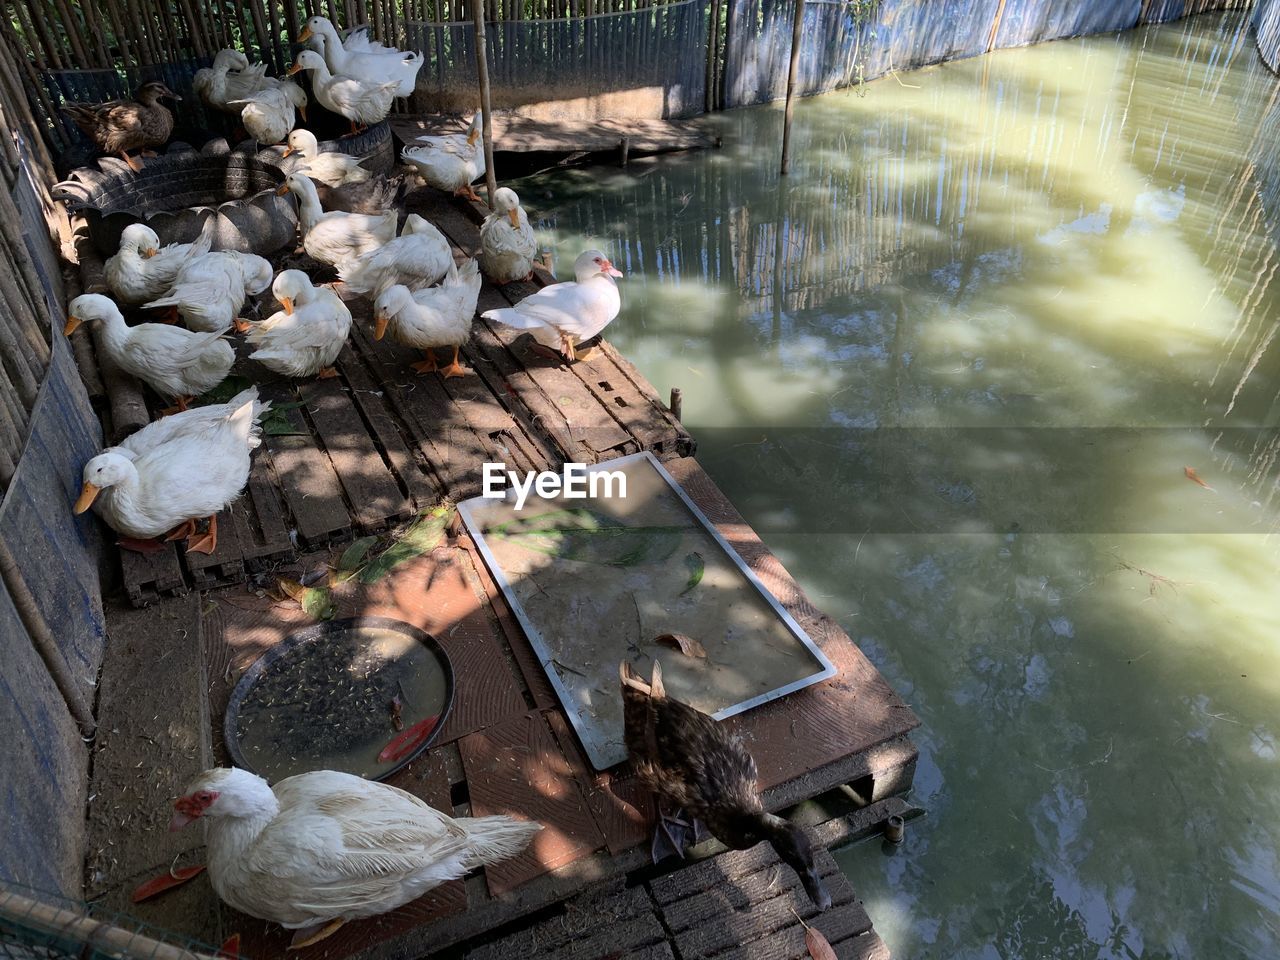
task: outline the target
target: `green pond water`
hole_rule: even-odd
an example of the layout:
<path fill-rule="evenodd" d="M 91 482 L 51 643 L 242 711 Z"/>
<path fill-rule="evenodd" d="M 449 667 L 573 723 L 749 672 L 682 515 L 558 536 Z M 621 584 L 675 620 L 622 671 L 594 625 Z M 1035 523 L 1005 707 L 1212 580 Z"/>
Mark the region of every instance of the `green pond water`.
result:
<path fill-rule="evenodd" d="M 928 810 L 894 856 L 867 842 L 839 853 L 880 933 L 898 958 L 1280 957 L 1280 618 L 1276 424 L 1280 420 L 1279 257 L 1254 180 L 1254 159 L 1278 148 L 1258 129 L 1277 91 L 1239 14 L 1206 16 L 1143 31 L 1047 44 L 904 74 L 797 105 L 794 174 L 778 178 L 779 105 L 722 114 L 724 149 L 644 163 L 557 173 L 517 183 L 563 273 L 586 243 L 603 247 L 623 271 L 623 311 L 608 336 L 662 392 L 677 385 L 704 464 L 817 603 L 838 620 L 922 719 L 913 800 Z"/>

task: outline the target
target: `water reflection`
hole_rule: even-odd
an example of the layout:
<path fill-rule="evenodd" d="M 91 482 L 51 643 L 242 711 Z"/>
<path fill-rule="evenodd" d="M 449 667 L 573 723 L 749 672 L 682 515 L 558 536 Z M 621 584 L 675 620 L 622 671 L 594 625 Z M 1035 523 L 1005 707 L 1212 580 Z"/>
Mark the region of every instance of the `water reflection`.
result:
<path fill-rule="evenodd" d="M 879 929 L 899 957 L 1273 957 L 1280 937 L 1280 780 L 1276 752 L 1280 673 L 1277 424 L 1280 420 L 1276 215 L 1265 207 L 1279 118 L 1276 78 L 1258 64 L 1243 12 L 1110 36 L 1044 45 L 883 79 L 864 91 L 806 101 L 797 112 L 795 174 L 781 182 L 775 172 L 781 112 L 770 107 L 727 114 L 724 151 L 528 182 L 520 189 L 564 265 L 590 240 L 606 244 L 625 269 L 624 312 L 609 334 L 661 390 L 678 384 L 706 466 L 820 605 L 839 619 L 925 721 L 914 797 L 931 811 L 895 858 L 868 844 L 842 857 Z"/>

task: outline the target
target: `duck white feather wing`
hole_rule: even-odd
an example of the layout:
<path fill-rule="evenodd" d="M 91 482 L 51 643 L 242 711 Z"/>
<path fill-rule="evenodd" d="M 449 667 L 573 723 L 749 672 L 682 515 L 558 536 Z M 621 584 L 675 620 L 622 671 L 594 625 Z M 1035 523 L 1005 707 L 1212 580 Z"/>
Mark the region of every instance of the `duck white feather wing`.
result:
<path fill-rule="evenodd" d="M 354 291 L 360 293 L 379 293 L 394 283 L 402 283 L 414 291 L 436 283 L 444 277 L 453 263 L 452 252 L 448 241 L 435 226 L 425 222 L 415 233 L 395 238 L 382 246 L 340 266 L 339 272 L 342 280 Z"/>
<path fill-rule="evenodd" d="M 547 328 L 563 335 L 570 335 L 580 341 L 593 337 L 607 326 L 617 314 L 619 302 L 616 288 L 610 281 L 607 287 L 600 281 L 581 283 L 571 281 L 546 287 L 529 296 L 513 307 L 488 311 L 483 315 L 517 329 L 534 330 Z"/>
<path fill-rule="evenodd" d="M 364 916 L 389 910 L 442 882 L 466 873 L 470 845 L 466 829 L 404 790 L 326 771 L 281 780 L 273 789 L 280 804 L 280 814 L 265 828 L 236 873 L 256 879 L 263 888 L 238 892 L 272 900 L 296 914 L 285 926 L 303 926 L 316 917 Z"/>
<path fill-rule="evenodd" d="M 211 425 L 228 417 L 247 403 L 253 402 L 252 415 L 255 421 L 272 408 L 270 402 L 259 402 L 257 386 L 250 386 L 225 403 L 211 404 L 172 414 L 152 422 L 123 440 L 115 450 L 133 459 L 144 455 L 185 435 L 204 432 Z M 256 448 L 261 440 L 256 432 L 251 437 L 250 446 Z"/>
<path fill-rule="evenodd" d="M 382 44 L 373 39 L 367 24 L 351 29 L 342 40 L 344 49 L 351 53 L 363 53 L 383 55 L 399 55 L 403 53 L 399 49 Z"/>

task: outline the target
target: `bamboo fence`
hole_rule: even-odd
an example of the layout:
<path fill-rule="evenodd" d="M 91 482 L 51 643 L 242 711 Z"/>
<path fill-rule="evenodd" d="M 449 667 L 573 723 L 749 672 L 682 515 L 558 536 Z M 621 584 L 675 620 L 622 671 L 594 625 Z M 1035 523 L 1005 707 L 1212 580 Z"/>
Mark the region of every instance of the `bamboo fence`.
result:
<path fill-rule="evenodd" d="M 235 47 L 279 74 L 291 63 L 293 42 L 308 17 L 324 15 L 342 29 L 368 24 L 375 38 L 390 45 L 404 46 L 407 24 L 469 24 L 475 20 L 475 3 L 481 4 L 482 19 L 490 22 L 582 19 L 601 14 L 644 10 L 665 5 L 673 0 L 361 0 L 67 0 L 5 0 L 4 38 L 19 56 L 23 84 L 55 148 L 77 141 L 73 126 L 60 115 L 57 88 L 45 82 L 47 76 L 76 71 L 106 71 L 116 73 L 122 90 L 150 78 L 168 79 L 166 75 L 146 72 L 146 68 L 178 64 L 190 64 L 187 74 L 208 63 L 220 48 Z"/>
<path fill-rule="evenodd" d="M 16 56 L 5 38 L 0 36 L 0 121 L 6 134 L 0 137 L 0 258 L 0 298 L 6 317 L 0 325 L 0 494 L 9 486 L 27 437 L 38 390 L 50 362 L 51 320 L 42 284 L 23 232 L 31 227 L 19 211 L 13 195 L 26 189 L 48 208 L 49 202 L 40 179 L 47 179 L 53 164 L 40 139 L 23 134 L 37 127 L 22 86 L 22 56 Z"/>

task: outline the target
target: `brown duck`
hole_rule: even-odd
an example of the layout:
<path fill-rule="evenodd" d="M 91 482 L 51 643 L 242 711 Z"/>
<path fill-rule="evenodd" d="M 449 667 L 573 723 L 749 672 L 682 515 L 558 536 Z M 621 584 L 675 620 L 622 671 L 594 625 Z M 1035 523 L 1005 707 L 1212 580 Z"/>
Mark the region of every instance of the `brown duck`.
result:
<path fill-rule="evenodd" d="M 164 145 L 170 137 L 174 123 L 172 113 L 158 101 L 164 97 L 180 100 L 166 85 L 157 81 L 150 81 L 140 87 L 132 101 L 120 100 L 96 104 L 68 103 L 62 108 L 104 154 L 120 154 L 133 170 L 141 171 L 141 164 L 126 152 L 131 149 L 143 150 Z"/>
<path fill-rule="evenodd" d="M 666 697 L 659 663 L 654 661 L 651 682 L 645 683 L 624 660 L 620 665 L 626 745 L 639 779 L 657 796 L 677 806 L 696 822 L 701 821 L 711 835 L 731 849 L 743 850 L 768 840 L 780 858 L 796 871 L 813 903 L 821 910 L 832 902 L 814 866 L 812 848 L 804 832 L 780 817 L 765 812 L 757 791 L 758 772 L 753 758 L 740 741 L 721 724 L 691 706 Z M 683 856 L 683 836 L 687 823 L 682 817 L 660 814 L 654 846 L 656 860 L 662 833 Z"/>

